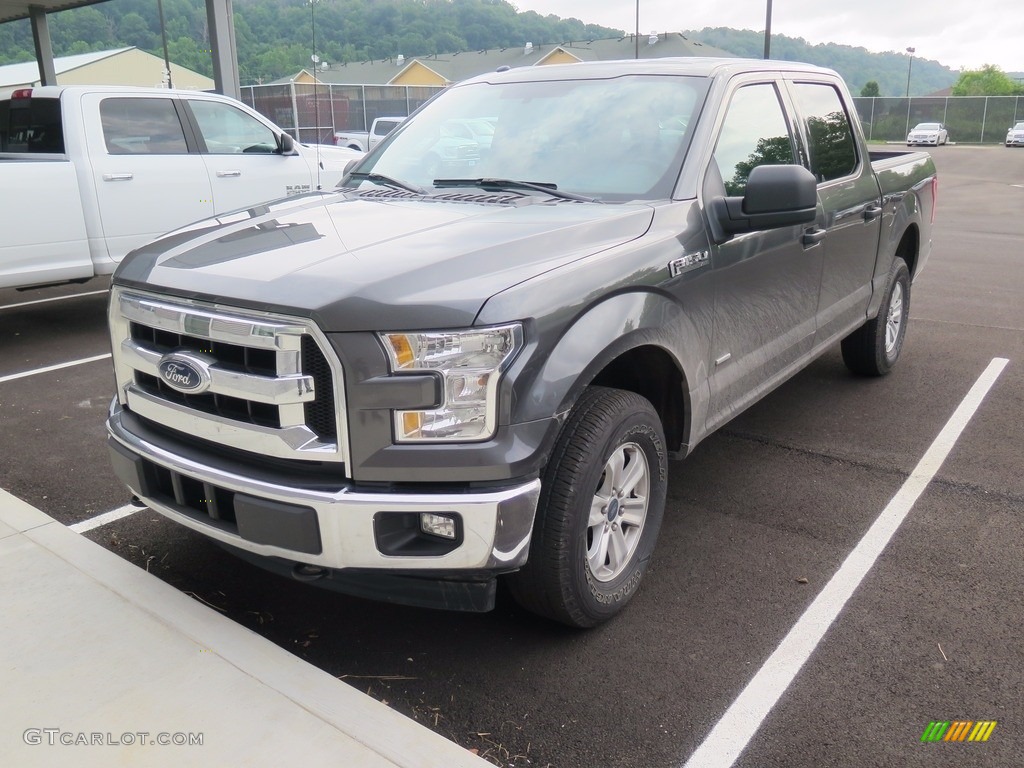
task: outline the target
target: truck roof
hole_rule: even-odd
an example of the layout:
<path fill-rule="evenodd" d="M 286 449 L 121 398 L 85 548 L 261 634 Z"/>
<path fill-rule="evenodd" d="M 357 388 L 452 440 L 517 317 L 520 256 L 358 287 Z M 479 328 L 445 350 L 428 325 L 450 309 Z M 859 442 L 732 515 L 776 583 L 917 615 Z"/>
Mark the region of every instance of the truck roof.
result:
<path fill-rule="evenodd" d="M 58 98 L 64 93 L 94 93 L 98 92 L 121 93 L 136 93 L 140 95 L 165 94 L 186 95 L 194 96 L 209 93 L 205 91 L 117 85 L 56 85 L 52 86 L 21 86 L 14 88 L 0 88 L 0 100 L 9 99 L 13 93 L 20 91 L 30 91 L 33 98 Z"/>
<path fill-rule="evenodd" d="M 463 81 L 464 83 L 481 82 L 515 82 L 569 79 L 605 78 L 636 74 L 697 76 L 702 77 L 724 76 L 753 71 L 776 72 L 800 72 L 836 75 L 834 70 L 800 62 L 735 58 L 682 57 L 667 57 L 652 59 L 634 59 L 547 65 L 540 67 L 521 67 L 484 74 Z"/>

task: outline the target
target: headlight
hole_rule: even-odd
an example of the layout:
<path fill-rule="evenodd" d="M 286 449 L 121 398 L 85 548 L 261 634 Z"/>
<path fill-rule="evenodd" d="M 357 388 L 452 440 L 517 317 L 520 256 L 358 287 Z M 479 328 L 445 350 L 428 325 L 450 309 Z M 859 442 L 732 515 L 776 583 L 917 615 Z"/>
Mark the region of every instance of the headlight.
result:
<path fill-rule="evenodd" d="M 439 408 L 432 410 L 395 412 L 395 431 L 398 442 L 473 441 L 493 437 L 497 423 L 497 393 L 501 376 L 523 344 L 521 324 L 485 328 L 417 333 L 387 333 L 379 335 L 388 354 L 393 372 L 432 372 L 440 374 L 443 382 L 443 398 Z"/>

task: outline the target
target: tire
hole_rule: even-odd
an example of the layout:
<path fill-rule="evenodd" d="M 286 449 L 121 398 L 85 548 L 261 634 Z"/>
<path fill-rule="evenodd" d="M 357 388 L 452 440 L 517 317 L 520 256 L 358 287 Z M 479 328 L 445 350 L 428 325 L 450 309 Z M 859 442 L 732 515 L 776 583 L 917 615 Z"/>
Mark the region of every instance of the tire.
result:
<path fill-rule="evenodd" d="M 637 591 L 649 564 L 664 511 L 667 482 L 667 456 L 661 420 L 648 400 L 629 391 L 590 386 L 576 403 L 560 433 L 544 474 L 528 564 L 505 579 L 514 599 L 527 610 L 574 628 L 594 627 L 620 612 Z"/>
<path fill-rule="evenodd" d="M 910 302 L 910 278 L 909 271 L 903 259 L 897 256 L 891 268 L 884 298 L 877 316 L 845 338 L 841 343 L 843 360 L 850 371 L 862 376 L 882 376 L 888 374 L 897 362 L 905 339 Z"/>

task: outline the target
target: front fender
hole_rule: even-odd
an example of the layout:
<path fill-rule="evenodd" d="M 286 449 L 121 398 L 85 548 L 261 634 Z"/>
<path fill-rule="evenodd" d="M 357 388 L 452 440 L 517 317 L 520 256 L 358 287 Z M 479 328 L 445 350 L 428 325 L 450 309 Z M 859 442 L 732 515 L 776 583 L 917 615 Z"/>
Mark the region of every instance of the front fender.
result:
<path fill-rule="evenodd" d="M 515 389 L 521 396 L 513 404 L 512 422 L 531 421 L 567 413 L 585 388 L 611 363 L 629 351 L 651 346 L 663 351 L 680 372 L 684 385 L 680 394 L 683 399 L 686 418 L 684 442 L 689 442 L 690 423 L 702 424 L 708 401 L 706 358 L 702 351 L 708 348 L 707 330 L 712 326 L 686 312 L 670 297 L 655 291 L 633 291 L 609 296 L 574 318 L 550 344 L 538 344 L 517 376 Z M 705 382 L 691 390 L 686 382 Z"/>

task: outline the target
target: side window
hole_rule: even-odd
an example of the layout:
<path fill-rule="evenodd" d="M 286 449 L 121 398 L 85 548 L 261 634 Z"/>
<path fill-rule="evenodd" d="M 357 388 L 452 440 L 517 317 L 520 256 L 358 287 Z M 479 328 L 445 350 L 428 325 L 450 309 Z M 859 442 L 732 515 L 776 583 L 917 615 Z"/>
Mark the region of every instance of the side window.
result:
<path fill-rule="evenodd" d="M 170 98 L 133 98 L 105 98 L 100 103 L 101 123 L 107 152 L 114 155 L 131 154 L 187 154 L 188 150 L 180 121 Z"/>
<path fill-rule="evenodd" d="M 386 136 L 397 127 L 398 123 L 397 122 L 388 120 L 389 121 L 378 121 L 373 127 L 373 133 L 377 136 Z"/>
<path fill-rule="evenodd" d="M 738 89 L 730 102 L 714 154 L 728 196 L 740 196 L 744 194 L 750 172 L 759 165 L 794 164 L 793 144 L 776 89 L 773 84 L 755 84 Z"/>
<path fill-rule="evenodd" d="M 857 167 L 857 154 L 851 125 L 837 90 L 831 84 L 797 83 L 793 89 L 795 99 L 805 121 L 810 144 L 811 169 L 821 183 L 853 174 Z"/>
<path fill-rule="evenodd" d="M 15 153 L 64 153 L 64 147 L 60 103 L 58 99 L 42 98 L 22 98 L 0 102 L 0 151 Z"/>
<path fill-rule="evenodd" d="M 206 145 L 206 152 L 210 154 L 225 154 L 252 153 L 269 154 L 277 151 L 277 139 L 273 131 L 247 113 L 230 105 L 217 102 L 196 99 L 188 101 Z"/>

